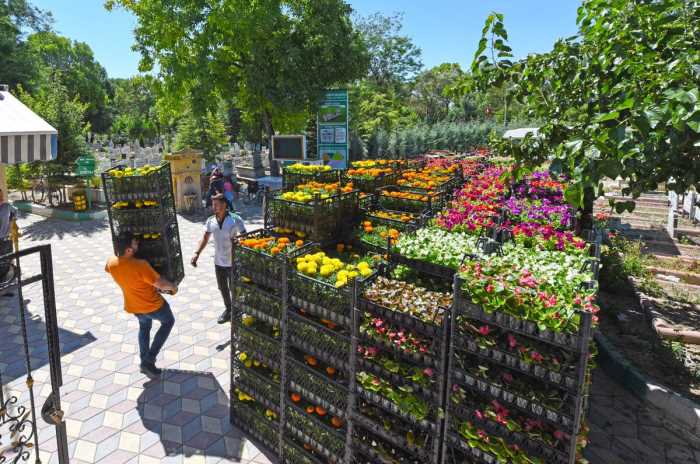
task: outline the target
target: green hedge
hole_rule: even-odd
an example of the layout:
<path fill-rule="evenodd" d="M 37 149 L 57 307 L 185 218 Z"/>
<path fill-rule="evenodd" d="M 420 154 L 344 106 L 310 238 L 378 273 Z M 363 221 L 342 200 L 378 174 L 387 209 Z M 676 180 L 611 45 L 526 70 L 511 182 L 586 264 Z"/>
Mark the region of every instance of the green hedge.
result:
<path fill-rule="evenodd" d="M 490 122 L 458 123 L 443 122 L 431 126 L 423 125 L 403 128 L 390 133 L 380 131 L 372 135 L 365 143 L 365 155 L 369 158 L 399 158 L 419 155 L 429 151 L 442 149 L 458 152 L 465 152 L 475 148 L 486 146 L 493 131 L 500 135 L 503 131 L 503 126 Z"/>

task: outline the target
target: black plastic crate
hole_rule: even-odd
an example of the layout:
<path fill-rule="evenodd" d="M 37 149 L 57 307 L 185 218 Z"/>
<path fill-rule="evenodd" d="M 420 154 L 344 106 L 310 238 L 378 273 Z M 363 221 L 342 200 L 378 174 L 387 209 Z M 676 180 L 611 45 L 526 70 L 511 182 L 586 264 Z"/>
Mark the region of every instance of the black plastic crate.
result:
<path fill-rule="evenodd" d="M 289 389 L 300 394 L 314 403 L 319 404 L 326 408 L 332 415 L 347 419 L 347 411 L 349 395 L 348 387 L 328 377 L 297 360 L 288 356 L 287 359 L 287 379 L 289 383 Z"/>
<path fill-rule="evenodd" d="M 155 199 L 167 206 L 171 206 L 173 202 L 171 169 L 169 163 L 164 163 L 159 166 L 154 168 L 149 174 L 136 176 L 118 176 L 114 174 L 117 172 L 124 172 L 127 168 L 123 166 L 116 166 L 102 173 L 102 178 L 107 204 L 112 205 L 116 202 L 121 201 L 132 202 L 138 200 L 148 200 Z"/>
<path fill-rule="evenodd" d="M 330 462 L 339 464 L 344 461 L 346 445 L 345 431 L 331 428 L 327 425 L 293 404 L 287 404 L 285 411 L 285 426 L 287 433 L 295 437 L 299 440 L 310 445 L 313 449 Z"/>
<path fill-rule="evenodd" d="M 236 269 L 239 275 L 248 279 L 253 283 L 262 287 L 274 290 L 277 294 L 285 282 L 286 277 L 283 272 L 285 263 L 289 263 L 296 257 L 307 251 L 307 246 L 296 249 L 288 253 L 281 253 L 277 255 L 273 255 L 241 245 L 241 241 L 265 237 L 287 237 L 292 241 L 300 239 L 292 234 L 282 234 L 271 228 L 265 228 L 252 231 L 239 236 L 233 247 L 233 257 Z"/>
<path fill-rule="evenodd" d="M 336 169 L 315 173 L 291 173 L 287 168 L 283 168 L 283 189 L 287 190 L 295 188 L 298 185 L 310 182 L 331 183 L 335 183 L 340 181 L 341 171 Z"/>
<path fill-rule="evenodd" d="M 280 389 L 279 374 L 270 376 L 265 375 L 256 371 L 255 367 L 245 367 L 244 363 L 240 361 L 234 361 L 232 368 L 233 368 L 234 387 L 239 389 L 250 395 L 267 408 L 272 410 L 278 415 L 280 411 Z"/>
<path fill-rule="evenodd" d="M 361 192 L 369 194 L 373 193 L 379 188 L 390 185 L 395 185 L 398 178 L 398 173 L 386 173 L 373 178 L 365 178 L 354 176 L 349 176 L 346 170 L 342 176 L 343 183 L 352 183 L 354 188 Z"/>
<path fill-rule="evenodd" d="M 184 267 L 172 187 L 171 169 L 167 162 L 144 175 L 127 177 L 114 175 L 118 172 L 125 172 L 126 167 L 118 166 L 102 173 L 103 187 L 108 207 L 108 213 L 114 250 L 116 255 L 118 237 L 125 232 L 133 233 L 141 242 L 139 257 L 148 261 L 155 270 L 177 285 L 184 279 Z"/>
<path fill-rule="evenodd" d="M 324 464 L 327 462 L 324 458 L 315 456 L 315 453 L 311 450 L 306 450 L 301 446 L 294 442 L 294 440 L 290 438 L 285 438 L 283 445 L 283 451 L 284 455 L 283 462 L 287 464 Z"/>
<path fill-rule="evenodd" d="M 283 306 L 279 297 L 257 286 L 239 281 L 234 287 L 235 289 L 234 294 L 235 302 L 234 306 L 244 313 L 249 314 L 270 324 L 278 324 L 281 319 Z"/>
<path fill-rule="evenodd" d="M 245 352 L 248 356 L 276 369 L 278 371 L 280 367 L 281 351 L 282 351 L 281 340 L 259 332 L 248 327 L 238 322 L 234 322 L 238 325 L 234 328 L 237 332 L 236 337 L 236 347 L 238 352 Z"/>
<path fill-rule="evenodd" d="M 359 211 L 361 215 L 368 211 L 372 210 L 377 208 L 377 197 L 376 193 L 360 193 L 359 198 Z"/>
<path fill-rule="evenodd" d="M 412 192 L 408 189 L 397 186 L 387 186 L 377 190 L 377 205 L 382 208 L 397 211 L 404 211 L 422 215 L 430 215 L 435 209 L 434 205 L 439 203 L 440 193 L 435 193 L 427 194 Z M 392 196 L 392 193 L 411 195 L 407 199 L 399 196 Z"/>
<path fill-rule="evenodd" d="M 589 350 L 592 334 L 592 314 L 581 312 L 578 334 L 555 333 L 547 330 L 540 331 L 533 322 L 501 312 L 488 313 L 467 298 L 462 287 L 463 282 L 456 276 L 454 282 L 454 299 L 450 340 L 445 422 L 446 439 L 443 444 L 444 464 L 458 463 L 466 456 L 479 462 L 491 462 L 494 458 L 487 451 L 472 447 L 459 434 L 460 424 L 468 422 L 492 435 L 500 437 L 510 445 L 516 445 L 528 455 L 552 464 L 574 464 L 576 456 L 576 437 L 579 432 L 585 408 L 586 380 L 589 375 Z M 550 346 L 558 358 L 559 371 L 555 372 L 545 367 L 521 361 L 517 356 L 493 346 L 480 346 L 472 327 L 462 331 L 463 323 L 487 324 L 501 335 L 512 334 L 528 341 L 532 348 L 543 354 L 546 346 Z M 509 430 L 485 416 L 475 417 L 474 410 L 493 403 L 494 399 L 522 417 L 540 421 L 552 430 L 564 430 L 569 436 L 562 446 L 557 447 L 523 433 Z M 543 392 L 549 403 L 541 399 L 503 383 L 499 378 L 506 372 Z M 482 371 L 469 368 L 474 365 L 487 366 L 495 372 L 487 377 Z M 467 402 L 460 401 L 459 391 L 466 395 Z M 550 397 L 554 393 L 556 401 L 553 405 Z"/>
<path fill-rule="evenodd" d="M 270 450 L 277 450 L 279 446 L 279 421 L 273 421 L 265 417 L 264 413 L 257 408 L 251 406 L 244 402 L 238 400 L 233 392 L 231 403 L 231 421 L 239 427 L 257 440 Z"/>
<path fill-rule="evenodd" d="M 347 328 L 350 324 L 352 301 L 352 288 L 350 284 L 344 287 L 337 288 L 333 285 L 302 274 L 294 270 L 290 275 L 290 301 L 292 305 L 319 318 L 329 320 Z"/>
<path fill-rule="evenodd" d="M 287 321 L 288 335 L 290 344 L 300 350 L 319 359 L 325 363 L 342 370 L 351 372 L 350 360 L 351 350 L 351 340 L 349 335 L 330 329 L 305 317 L 289 312 Z"/>
<path fill-rule="evenodd" d="M 414 230 L 420 227 L 425 223 L 426 219 L 424 216 L 406 212 L 378 209 L 366 210 L 363 213 L 363 221 L 370 221 L 374 227 L 374 225 L 381 225 L 396 229 L 402 232 Z M 390 217 L 385 217 L 381 214 L 390 215 L 398 215 L 407 218 L 411 218 L 404 221 L 399 219 L 395 219 Z"/>
<path fill-rule="evenodd" d="M 373 464 L 379 462 L 397 462 L 414 464 L 437 463 L 436 458 L 431 458 L 429 449 L 415 445 L 415 441 L 409 443 L 405 434 L 394 433 L 382 424 L 368 419 L 361 415 L 357 415 L 354 419 L 355 423 L 352 446 L 353 450 L 354 464 Z"/>
<path fill-rule="evenodd" d="M 274 226 L 292 230 L 307 239 L 324 243 L 332 241 L 349 231 L 359 218 L 359 191 L 353 191 L 331 195 L 327 198 L 316 197 L 310 201 L 305 203 L 281 199 L 281 193 L 270 193 L 266 198 L 265 227 L 270 228 Z"/>

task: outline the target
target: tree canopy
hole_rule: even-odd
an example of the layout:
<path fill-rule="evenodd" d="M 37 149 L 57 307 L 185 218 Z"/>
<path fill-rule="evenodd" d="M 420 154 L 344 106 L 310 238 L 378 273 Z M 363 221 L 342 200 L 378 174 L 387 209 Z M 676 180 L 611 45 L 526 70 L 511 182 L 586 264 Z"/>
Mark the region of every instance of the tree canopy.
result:
<path fill-rule="evenodd" d="M 41 31 L 49 29 L 53 19 L 50 14 L 35 7 L 25 0 L 0 0 L 0 83 L 9 85 L 13 88 L 22 85 L 27 89 L 31 89 L 31 81 L 36 71 L 35 62 L 24 40 L 27 31 Z"/>
<path fill-rule="evenodd" d="M 27 106 L 58 130 L 58 147 L 57 162 L 64 164 L 72 163 L 77 157 L 88 153 L 85 137 L 88 127 L 84 120 L 84 116 L 87 106 L 79 100 L 77 96 L 71 97 L 67 89 L 62 83 L 61 75 L 56 75 L 52 85 L 43 87 L 37 92 L 30 94 L 19 87 L 19 97 Z"/>
<path fill-rule="evenodd" d="M 110 130 L 112 137 L 122 142 L 126 142 L 130 140 L 139 140 L 142 144 L 148 141 L 152 141 L 160 132 L 160 116 L 157 111 L 157 82 L 152 76 L 143 75 L 125 79 L 110 79 L 110 86 L 113 90 L 113 96 L 109 105 L 110 118 L 113 122 Z"/>
<path fill-rule="evenodd" d="M 620 176 L 630 183 L 626 192 L 636 196 L 664 182 L 669 189 L 681 192 L 700 183 L 700 66 L 700 3 L 695 1 L 667 0 L 630 2 L 622 0 L 584 0 L 578 11 L 579 32 L 576 36 L 557 41 L 550 52 L 531 56 L 513 63 L 502 15 L 493 13 L 487 20 L 472 68 L 477 89 L 504 87 L 513 99 L 525 105 L 531 119 L 543 120 L 538 138 L 527 137 L 522 143 L 503 142 L 501 148 L 510 151 L 522 165 L 536 165 L 550 159 L 552 170 L 564 172 L 573 179 L 566 196 L 574 205 L 590 204 L 593 197 L 603 193 L 601 179 Z M 628 201 L 617 209 L 632 209 L 635 205 Z"/>
<path fill-rule="evenodd" d="M 399 86 L 405 83 L 422 69 L 421 50 L 414 44 L 410 38 L 401 34 L 403 16 L 397 13 L 391 16 L 384 16 L 380 12 L 366 17 L 360 17 L 356 19 L 357 28 L 362 36 L 368 50 L 370 58 L 367 80 L 379 87 L 385 89 L 390 86 Z"/>
<path fill-rule="evenodd" d="M 38 68 L 34 78 L 34 88 L 52 85 L 53 77 L 60 75 L 63 84 L 71 96 L 77 96 L 86 106 L 86 118 L 90 123 L 92 131 L 102 133 L 107 131 L 111 124 L 107 108 L 109 97 L 112 91 L 110 87 L 105 69 L 95 60 L 92 50 L 86 43 L 74 41 L 50 31 L 42 31 L 30 35 L 27 39 L 27 46 L 30 53 L 38 60 Z"/>

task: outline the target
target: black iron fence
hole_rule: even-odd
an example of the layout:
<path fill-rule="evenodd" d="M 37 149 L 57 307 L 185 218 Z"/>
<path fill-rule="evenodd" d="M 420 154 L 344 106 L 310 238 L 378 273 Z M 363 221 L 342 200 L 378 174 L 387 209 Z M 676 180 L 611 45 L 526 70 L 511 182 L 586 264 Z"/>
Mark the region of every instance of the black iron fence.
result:
<path fill-rule="evenodd" d="M 56 455 L 60 464 L 68 463 L 69 457 L 68 452 L 66 428 L 61 407 L 60 388 L 63 384 L 60 358 L 59 331 L 57 323 L 51 249 L 50 245 L 41 245 L 0 257 L 0 261 L 10 262 L 10 269 L 0 285 L 0 292 L 14 292 L 18 302 L 20 331 L 23 349 L 20 355 L 24 361 L 26 379 L 25 383 L 28 393 L 28 404 L 20 400 L 20 395 L 9 390 L 5 393 L 6 386 L 0 373 L 0 463 L 15 463 L 28 461 L 33 458 L 38 463 L 41 443 L 38 418 L 55 427 Z M 43 405 L 37 404 L 35 391 L 32 360 L 30 353 L 30 335 L 28 331 L 28 316 L 23 295 L 23 288 L 36 282 L 41 282 L 44 302 L 44 316 L 46 327 L 46 336 L 50 374 L 51 391 Z M 21 259 L 38 254 L 40 264 L 40 273 L 27 277 L 22 276 Z"/>

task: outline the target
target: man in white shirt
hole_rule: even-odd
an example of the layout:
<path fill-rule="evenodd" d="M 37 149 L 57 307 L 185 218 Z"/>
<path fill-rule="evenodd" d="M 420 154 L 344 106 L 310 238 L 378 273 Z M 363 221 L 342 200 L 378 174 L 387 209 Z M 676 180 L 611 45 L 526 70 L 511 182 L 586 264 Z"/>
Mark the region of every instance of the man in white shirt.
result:
<path fill-rule="evenodd" d="M 246 232 L 243 220 L 237 215 L 228 213 L 226 198 L 220 194 L 212 197 L 212 204 L 214 211 L 214 215 L 208 218 L 205 224 L 204 234 L 190 263 L 196 267 L 198 258 L 213 234 L 215 249 L 215 270 L 218 286 L 224 301 L 225 309 L 217 322 L 221 324 L 230 321 L 232 308 L 231 293 L 230 285 L 232 274 L 232 240 L 239 235 Z"/>

